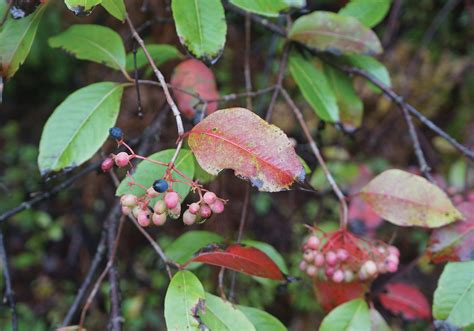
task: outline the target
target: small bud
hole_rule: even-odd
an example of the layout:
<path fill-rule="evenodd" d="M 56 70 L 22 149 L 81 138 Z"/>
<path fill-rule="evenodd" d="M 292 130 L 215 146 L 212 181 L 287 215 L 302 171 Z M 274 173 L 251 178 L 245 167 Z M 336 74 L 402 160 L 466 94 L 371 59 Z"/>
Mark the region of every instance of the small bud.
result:
<path fill-rule="evenodd" d="M 217 197 L 215 193 L 211 192 L 206 192 L 203 197 L 204 202 L 209 205 L 213 204 L 217 199 Z"/>
<path fill-rule="evenodd" d="M 309 265 L 306 270 L 307 275 L 311 277 L 312 277 L 316 276 L 317 272 L 317 268 L 313 265 Z"/>
<path fill-rule="evenodd" d="M 122 214 L 127 216 L 128 214 L 129 216 L 132 211 L 131 208 L 130 208 L 126 206 L 122 206 L 121 208 Z"/>
<path fill-rule="evenodd" d="M 388 251 L 390 255 L 394 255 L 398 257 L 400 256 L 400 253 L 397 247 L 393 246 L 389 246 L 388 249 Z"/>
<path fill-rule="evenodd" d="M 130 157 L 126 152 L 119 152 L 114 158 L 115 164 L 119 167 L 124 167 L 128 165 Z"/>
<path fill-rule="evenodd" d="M 159 195 L 159 193 L 155 191 L 152 187 L 151 187 L 147 189 L 146 194 L 149 197 L 153 199 L 154 198 L 158 197 Z"/>
<path fill-rule="evenodd" d="M 152 218 L 153 223 L 158 226 L 161 226 L 165 224 L 167 217 L 166 213 L 156 214 L 158 213 L 153 213 Z"/>
<path fill-rule="evenodd" d="M 337 254 L 332 251 L 328 251 L 325 256 L 326 260 L 328 264 L 328 265 L 333 266 L 337 263 Z"/>
<path fill-rule="evenodd" d="M 198 203 L 193 203 L 189 205 L 189 210 L 191 214 L 197 214 L 199 212 L 200 206 Z"/>
<path fill-rule="evenodd" d="M 332 281 L 336 283 L 341 283 L 344 279 L 344 272 L 341 270 L 339 269 L 335 271 L 332 277 Z"/>
<path fill-rule="evenodd" d="M 308 266 L 307 262 L 305 261 L 301 261 L 299 265 L 300 270 L 304 272 Z"/>
<path fill-rule="evenodd" d="M 378 252 L 383 255 L 384 254 L 386 253 L 386 249 L 384 247 L 380 246 L 378 246 L 377 249 Z"/>
<path fill-rule="evenodd" d="M 153 209 L 155 213 L 160 214 L 166 213 L 167 207 L 164 201 L 162 200 L 158 200 L 155 204 Z"/>
<path fill-rule="evenodd" d="M 399 258 L 395 255 L 391 254 L 386 257 L 386 261 L 390 261 L 395 263 L 398 264 L 399 262 Z"/>
<path fill-rule="evenodd" d="M 314 255 L 312 250 L 305 250 L 303 254 L 303 259 L 308 262 L 312 262 L 314 258 Z"/>
<path fill-rule="evenodd" d="M 210 204 L 211 211 L 216 214 L 219 214 L 223 212 L 224 210 L 224 204 L 221 200 L 217 199 L 214 203 Z"/>
<path fill-rule="evenodd" d="M 150 223 L 149 214 L 148 210 L 141 210 L 138 214 L 137 218 L 137 222 L 143 227 L 147 227 Z"/>
<path fill-rule="evenodd" d="M 319 238 L 316 236 L 313 235 L 309 237 L 307 241 L 307 245 L 310 249 L 317 250 L 319 246 L 320 242 Z"/>
<path fill-rule="evenodd" d="M 199 213 L 200 216 L 205 219 L 209 218 L 212 214 L 212 210 L 210 208 L 207 204 L 203 204 L 200 208 Z"/>
<path fill-rule="evenodd" d="M 361 270 L 363 269 L 366 273 L 368 277 L 374 276 L 378 271 L 376 264 L 372 260 L 368 260 L 362 265 Z"/>
<path fill-rule="evenodd" d="M 353 271 L 347 269 L 347 270 L 344 271 L 344 281 L 348 283 L 352 282 L 354 279 L 354 275 Z"/>
<path fill-rule="evenodd" d="M 358 276 L 361 281 L 363 281 L 367 279 L 368 277 L 367 273 L 364 268 L 361 268 L 359 271 Z"/>
<path fill-rule="evenodd" d="M 320 267 L 324 265 L 325 263 L 325 259 L 323 254 L 321 253 L 316 253 L 315 255 L 314 262 L 317 267 Z"/>
<path fill-rule="evenodd" d="M 179 203 L 179 196 L 176 192 L 172 191 L 167 193 L 166 194 L 164 197 L 164 201 L 168 209 L 172 209 L 176 207 Z"/>
<path fill-rule="evenodd" d="M 196 214 L 192 214 L 189 210 L 189 209 L 185 211 L 183 215 L 183 223 L 187 225 L 191 225 L 195 223 L 197 218 Z"/>
<path fill-rule="evenodd" d="M 349 256 L 347 250 L 343 249 L 338 249 L 336 253 L 337 257 L 338 260 L 343 262 L 347 260 Z"/>
<path fill-rule="evenodd" d="M 108 158 L 104 159 L 101 165 L 101 168 L 103 172 L 108 172 L 114 165 L 114 160 L 110 157 L 106 157 Z"/>
<path fill-rule="evenodd" d="M 135 195 L 131 194 L 125 194 L 120 198 L 120 202 L 122 206 L 133 208 L 134 207 L 137 205 L 137 198 Z"/>
<path fill-rule="evenodd" d="M 398 264 L 393 262 L 394 261 L 388 261 L 385 265 L 388 272 L 392 273 L 397 271 L 398 267 Z"/>
<path fill-rule="evenodd" d="M 174 208 L 168 210 L 168 215 L 169 213 L 170 218 L 174 219 L 178 219 L 180 217 L 181 213 L 181 204 L 177 204 Z"/>

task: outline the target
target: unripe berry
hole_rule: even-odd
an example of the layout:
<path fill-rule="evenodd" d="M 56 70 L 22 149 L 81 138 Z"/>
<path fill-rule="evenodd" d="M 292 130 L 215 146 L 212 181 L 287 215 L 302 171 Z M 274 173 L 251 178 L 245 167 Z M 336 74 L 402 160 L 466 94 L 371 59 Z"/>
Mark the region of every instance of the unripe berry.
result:
<path fill-rule="evenodd" d="M 123 133 L 121 129 L 117 127 L 112 127 L 114 128 L 110 128 L 109 131 L 110 136 L 117 140 L 121 140 L 123 137 Z"/>
<path fill-rule="evenodd" d="M 128 165 L 130 157 L 128 156 L 130 155 L 125 152 L 121 152 L 117 154 L 114 159 L 115 160 L 115 164 L 119 167 L 124 167 Z"/>
<path fill-rule="evenodd" d="M 336 283 L 341 283 L 344 279 L 344 272 L 341 270 L 339 269 L 335 271 L 332 277 L 332 281 Z"/>
<path fill-rule="evenodd" d="M 397 271 L 398 268 L 398 264 L 393 262 L 394 261 L 389 261 L 385 264 L 387 271 L 392 273 Z"/>
<path fill-rule="evenodd" d="M 368 277 L 367 273 L 365 269 L 366 268 L 361 268 L 359 271 L 358 276 L 361 281 L 363 281 L 367 279 Z"/>
<path fill-rule="evenodd" d="M 337 257 L 338 260 L 342 262 L 346 261 L 348 259 L 349 255 L 347 251 L 348 250 L 342 249 L 338 249 L 336 253 Z"/>
<path fill-rule="evenodd" d="M 148 210 L 141 210 L 138 214 L 137 218 L 137 222 L 143 227 L 147 227 L 150 223 L 149 214 Z"/>
<path fill-rule="evenodd" d="M 395 255 L 391 254 L 386 257 L 386 261 L 390 261 L 397 264 L 399 263 L 399 258 Z"/>
<path fill-rule="evenodd" d="M 377 250 L 380 254 L 384 254 L 386 253 L 386 249 L 384 247 L 380 246 L 378 248 L 377 246 Z"/>
<path fill-rule="evenodd" d="M 135 195 L 131 194 L 125 194 L 120 198 L 120 202 L 122 206 L 128 207 L 132 208 L 136 206 L 137 202 L 137 198 Z"/>
<path fill-rule="evenodd" d="M 152 218 L 153 223 L 158 226 L 164 225 L 166 221 L 167 218 L 167 214 L 166 213 L 156 214 L 158 213 L 153 213 Z"/>
<path fill-rule="evenodd" d="M 204 202 L 209 205 L 213 204 L 217 199 L 217 197 L 215 193 L 211 192 L 206 192 L 203 197 Z"/>
<path fill-rule="evenodd" d="M 303 259 L 308 262 L 312 262 L 314 258 L 314 255 L 312 250 L 305 250 L 303 254 Z"/>
<path fill-rule="evenodd" d="M 103 172 L 107 172 L 108 171 L 112 168 L 114 164 L 114 160 L 110 157 L 109 157 L 105 159 L 104 159 L 101 165 L 101 168 Z"/>
<path fill-rule="evenodd" d="M 162 200 L 158 200 L 155 204 L 153 209 L 155 213 L 160 214 L 166 213 L 167 207 L 164 201 Z"/>
<path fill-rule="evenodd" d="M 377 263 L 377 268 L 379 272 L 379 273 L 383 273 L 387 272 L 387 267 L 386 269 L 385 261 L 383 262 Z"/>
<path fill-rule="evenodd" d="M 132 212 L 131 208 L 124 206 L 122 206 L 121 209 L 123 215 L 128 215 Z"/>
<path fill-rule="evenodd" d="M 166 195 L 164 197 L 164 201 L 168 209 L 172 209 L 176 207 L 179 203 L 179 197 L 178 193 L 177 193 L 173 191 L 166 193 Z"/>
<path fill-rule="evenodd" d="M 174 219 L 178 219 L 180 217 L 181 213 L 181 204 L 177 204 L 176 207 L 168 210 L 168 215 L 169 213 L 170 218 Z"/>
<path fill-rule="evenodd" d="M 400 256 L 400 253 L 397 247 L 393 246 L 389 246 L 388 249 L 388 251 L 390 255 L 394 255 L 398 257 Z"/>
<path fill-rule="evenodd" d="M 311 277 L 312 277 L 316 276 L 317 272 L 317 268 L 313 265 L 309 265 L 306 270 L 307 275 Z"/>
<path fill-rule="evenodd" d="M 315 250 L 318 249 L 320 242 L 319 238 L 318 237 L 313 235 L 308 238 L 307 243 L 308 248 Z"/>
<path fill-rule="evenodd" d="M 332 251 L 328 251 L 325 256 L 326 260 L 328 265 L 333 266 L 337 263 L 337 254 Z"/>
<path fill-rule="evenodd" d="M 307 261 L 301 261 L 299 265 L 300 270 L 304 272 L 308 266 L 309 265 L 305 262 Z"/>
<path fill-rule="evenodd" d="M 334 275 L 335 269 L 332 267 L 327 267 L 325 270 L 325 274 L 328 278 L 332 277 L 333 273 Z"/>
<path fill-rule="evenodd" d="M 189 210 L 191 214 L 197 214 L 199 212 L 200 206 L 198 203 L 193 203 L 189 205 Z"/>
<path fill-rule="evenodd" d="M 155 198 L 159 196 L 159 193 L 155 191 L 155 190 L 151 187 L 147 189 L 146 194 L 147 196 L 151 198 Z"/>
<path fill-rule="evenodd" d="M 196 215 L 191 213 L 188 208 L 188 210 L 185 211 L 183 215 L 183 223 L 187 225 L 191 225 L 195 223 L 196 221 L 197 216 Z"/>
<path fill-rule="evenodd" d="M 167 182 L 163 179 L 159 179 L 154 182 L 152 187 L 156 192 L 161 193 L 165 192 L 168 188 L 169 187 Z"/>
<path fill-rule="evenodd" d="M 317 267 L 320 267 L 324 265 L 325 263 L 325 259 L 323 254 L 321 253 L 316 253 L 315 255 L 314 262 Z"/>
<path fill-rule="evenodd" d="M 367 260 L 363 265 L 361 269 L 364 269 L 368 277 L 374 276 L 378 271 L 376 264 L 371 260 Z"/>
<path fill-rule="evenodd" d="M 138 216 L 138 215 L 142 209 L 140 206 L 136 206 L 135 207 L 134 206 L 132 210 L 132 214 L 136 219 Z"/>
<path fill-rule="evenodd" d="M 224 203 L 220 200 L 219 199 L 214 202 L 215 203 L 210 204 L 211 211 L 216 214 L 219 214 L 223 212 L 224 210 Z"/>
<path fill-rule="evenodd" d="M 211 209 L 207 204 L 203 204 L 200 208 L 199 213 L 200 216 L 205 219 L 209 218 L 212 214 L 212 210 Z"/>
<path fill-rule="evenodd" d="M 354 279 L 354 275 L 353 271 L 347 269 L 347 270 L 344 271 L 344 281 L 349 283 L 353 281 Z"/>

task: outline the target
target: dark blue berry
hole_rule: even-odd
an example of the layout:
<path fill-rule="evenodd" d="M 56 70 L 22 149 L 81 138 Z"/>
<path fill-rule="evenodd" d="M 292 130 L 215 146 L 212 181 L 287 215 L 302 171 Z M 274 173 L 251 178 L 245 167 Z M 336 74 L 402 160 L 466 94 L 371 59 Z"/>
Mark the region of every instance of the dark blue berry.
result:
<path fill-rule="evenodd" d="M 112 127 L 114 128 L 110 128 L 109 131 L 110 136 L 117 140 L 121 140 L 123 137 L 123 133 L 121 129 L 117 127 Z"/>
<path fill-rule="evenodd" d="M 161 193 L 165 192 L 168 188 L 168 184 L 165 180 L 161 179 L 157 180 L 153 183 L 153 188 L 156 192 Z"/>

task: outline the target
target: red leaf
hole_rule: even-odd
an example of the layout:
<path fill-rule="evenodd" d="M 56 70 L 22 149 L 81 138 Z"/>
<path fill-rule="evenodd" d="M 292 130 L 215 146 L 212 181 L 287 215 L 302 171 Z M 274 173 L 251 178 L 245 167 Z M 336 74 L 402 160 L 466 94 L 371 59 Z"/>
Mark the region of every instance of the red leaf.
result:
<path fill-rule="evenodd" d="M 214 245 L 201 251 L 198 254 L 183 265 L 185 267 L 192 262 L 198 262 L 223 267 L 250 275 L 277 280 L 286 280 L 286 278 L 272 259 L 259 249 L 252 247 L 248 247 L 238 244 L 234 244 L 224 248 Z"/>
<path fill-rule="evenodd" d="M 189 145 L 195 155 L 200 166 L 210 174 L 217 175 L 222 169 L 233 169 L 236 175 L 249 179 L 252 184 L 262 191 L 274 192 L 286 189 L 297 179 L 302 181 L 306 173 L 289 139 L 282 130 L 275 126 L 269 124 L 252 112 L 244 108 L 231 108 L 217 111 L 206 118 L 194 127 L 189 134 Z"/>
<path fill-rule="evenodd" d="M 463 202 L 456 207 L 465 217 L 467 221 L 460 221 L 438 229 L 434 230 L 431 235 L 428 246 L 427 252 L 433 262 L 438 263 L 449 261 L 467 261 L 472 260 L 474 253 L 474 202 Z"/>
<path fill-rule="evenodd" d="M 430 306 L 426 298 L 419 289 L 410 285 L 402 283 L 393 283 L 386 286 L 386 293 L 381 293 L 379 296 L 380 301 L 384 308 L 385 308 L 394 314 L 401 314 L 406 320 L 417 319 L 429 319 L 431 316 L 431 311 Z"/>
<path fill-rule="evenodd" d="M 195 112 L 195 107 L 199 101 L 197 98 L 178 90 L 179 89 L 197 94 L 205 100 L 214 100 L 219 98 L 219 94 L 216 86 L 214 74 L 206 65 L 199 61 L 194 59 L 190 59 L 180 63 L 175 69 L 170 84 L 177 89 L 173 90 L 179 110 L 189 119 L 193 119 Z M 207 106 L 207 113 L 209 114 L 213 112 L 217 109 L 217 102 L 210 102 Z"/>
<path fill-rule="evenodd" d="M 383 221 L 381 217 L 373 211 L 369 204 L 368 204 L 358 196 L 353 197 L 351 200 L 349 206 L 349 222 L 352 223 L 363 222 L 364 231 L 364 235 L 367 230 L 371 235 L 375 230 Z M 352 224 L 355 226 L 360 226 L 357 224 Z"/>
<path fill-rule="evenodd" d="M 329 311 L 339 305 L 357 298 L 365 297 L 364 296 L 368 288 L 368 284 L 363 282 L 339 283 L 329 282 L 325 282 L 315 279 L 314 278 L 313 284 L 317 299 L 321 306 L 325 311 Z"/>

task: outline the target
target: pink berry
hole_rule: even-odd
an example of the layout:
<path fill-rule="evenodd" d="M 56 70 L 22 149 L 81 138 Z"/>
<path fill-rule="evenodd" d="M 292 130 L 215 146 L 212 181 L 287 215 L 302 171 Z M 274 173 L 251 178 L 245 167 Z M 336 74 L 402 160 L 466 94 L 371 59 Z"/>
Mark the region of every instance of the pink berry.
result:
<path fill-rule="evenodd" d="M 307 275 L 311 277 L 312 277 L 316 276 L 317 272 L 317 268 L 313 265 L 309 265 L 306 270 Z"/>
<path fill-rule="evenodd" d="M 158 226 L 164 225 L 166 221 L 167 217 L 166 213 L 156 214 L 158 213 L 153 213 L 152 218 L 153 223 Z"/>
<path fill-rule="evenodd" d="M 124 167 L 128 165 L 129 161 L 129 154 L 128 154 L 125 152 L 119 152 L 115 157 L 115 164 L 119 167 Z"/>
<path fill-rule="evenodd" d="M 206 192 L 203 197 L 204 202 L 209 205 L 214 204 L 212 203 L 216 202 L 217 198 L 216 194 L 212 192 Z"/>
<path fill-rule="evenodd" d="M 325 261 L 324 255 L 321 253 L 316 253 L 315 255 L 314 262 L 317 267 L 320 267 L 324 265 Z"/>
<path fill-rule="evenodd" d="M 387 267 L 386 269 L 385 263 L 377 263 L 377 268 L 380 273 L 384 273 L 387 272 Z"/>
<path fill-rule="evenodd" d="M 214 203 L 210 204 L 211 211 L 216 214 L 219 214 L 223 212 L 224 210 L 224 203 L 220 200 L 216 200 Z"/>
<path fill-rule="evenodd" d="M 178 205 L 179 201 L 179 197 L 178 193 L 177 193 L 173 191 L 166 193 L 166 194 L 164 198 L 164 201 L 168 209 L 172 209 L 176 207 Z"/>
<path fill-rule="evenodd" d="M 307 262 L 305 261 L 301 261 L 299 265 L 299 267 L 301 271 L 305 271 L 308 266 Z"/>
<path fill-rule="evenodd" d="M 174 219 L 178 219 L 180 217 L 181 213 L 181 204 L 177 204 L 173 209 L 169 209 L 168 212 L 170 218 Z"/>
<path fill-rule="evenodd" d="M 303 254 L 303 259 L 308 262 L 312 262 L 314 258 L 314 255 L 312 250 L 305 250 Z"/>
<path fill-rule="evenodd" d="M 200 208 L 199 213 L 201 217 L 205 219 L 209 218 L 212 214 L 212 210 L 211 209 L 207 204 L 203 204 Z"/>
<path fill-rule="evenodd" d="M 334 275 L 335 269 L 332 267 L 327 267 L 325 271 L 325 275 L 328 277 L 332 277 L 333 273 Z"/>
<path fill-rule="evenodd" d="M 138 223 L 143 227 L 147 227 L 150 223 L 149 214 L 148 210 L 141 210 L 138 214 L 137 219 Z"/>
<path fill-rule="evenodd" d="M 341 283 L 344 279 L 344 272 L 341 270 L 339 269 L 335 271 L 332 277 L 332 281 L 336 283 Z"/>
<path fill-rule="evenodd" d="M 361 268 L 359 271 L 358 275 L 359 279 L 363 281 L 367 279 L 368 277 L 367 273 L 364 268 Z"/>
<path fill-rule="evenodd" d="M 132 212 L 131 208 L 124 206 L 122 206 L 121 209 L 123 215 L 130 215 L 131 211 Z"/>
<path fill-rule="evenodd" d="M 309 248 L 314 250 L 318 249 L 320 242 L 319 238 L 316 236 L 310 236 L 307 241 L 307 245 Z"/>
<path fill-rule="evenodd" d="M 345 270 L 344 273 L 344 281 L 348 283 L 352 282 L 354 279 L 354 275 L 353 271 L 349 270 Z"/>
<path fill-rule="evenodd" d="M 189 210 L 191 214 L 197 214 L 199 211 L 200 207 L 199 203 L 193 203 L 189 205 Z"/>
<path fill-rule="evenodd" d="M 162 200 L 158 200 L 155 204 L 153 209 L 155 213 L 160 214 L 166 213 L 167 207 L 164 201 Z"/>
<path fill-rule="evenodd" d="M 399 258 L 395 255 L 391 254 L 387 256 L 386 261 L 390 261 L 397 264 L 399 263 Z"/>
<path fill-rule="evenodd" d="M 387 271 L 392 273 L 397 271 L 398 267 L 398 264 L 393 262 L 394 261 L 388 261 L 388 263 L 386 263 L 386 267 Z"/>
<path fill-rule="evenodd" d="M 363 265 L 361 269 L 364 269 L 367 275 L 368 276 L 370 277 L 375 275 L 378 271 L 377 267 L 374 261 L 370 260 L 367 260 Z"/>
<path fill-rule="evenodd" d="M 337 263 L 337 254 L 332 251 L 328 251 L 326 254 L 326 260 L 328 264 L 328 265 L 333 266 Z"/>
<path fill-rule="evenodd" d="M 108 171 L 112 168 L 114 164 L 114 160 L 110 157 L 109 157 L 105 159 L 104 159 L 101 165 L 101 168 L 103 172 L 107 172 Z"/>
<path fill-rule="evenodd" d="M 137 203 L 137 198 L 135 195 L 131 194 L 125 194 L 120 198 L 120 202 L 122 206 L 133 208 Z"/>
<path fill-rule="evenodd" d="M 390 255 L 394 255 L 398 257 L 400 256 L 400 253 L 397 247 L 393 246 L 389 246 L 388 249 L 388 251 Z"/>
<path fill-rule="evenodd" d="M 195 223 L 196 221 L 197 216 L 194 214 L 193 214 L 188 210 L 186 210 L 183 215 L 183 223 L 187 225 L 191 225 Z"/>
<path fill-rule="evenodd" d="M 155 190 L 151 187 L 147 189 L 146 194 L 147 196 L 151 198 L 155 198 L 159 196 L 159 193 L 155 191 Z"/>
<path fill-rule="evenodd" d="M 138 216 L 138 215 L 142 210 L 143 209 L 139 206 L 135 206 L 135 208 L 134 206 L 132 210 L 132 214 L 136 219 Z"/>
<path fill-rule="evenodd" d="M 349 255 L 347 251 L 348 250 L 342 249 L 338 249 L 336 253 L 337 257 L 338 260 L 344 262 L 342 261 L 346 261 L 348 259 Z"/>

